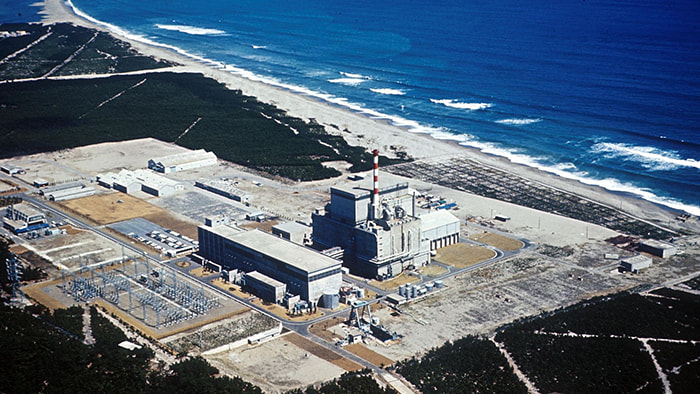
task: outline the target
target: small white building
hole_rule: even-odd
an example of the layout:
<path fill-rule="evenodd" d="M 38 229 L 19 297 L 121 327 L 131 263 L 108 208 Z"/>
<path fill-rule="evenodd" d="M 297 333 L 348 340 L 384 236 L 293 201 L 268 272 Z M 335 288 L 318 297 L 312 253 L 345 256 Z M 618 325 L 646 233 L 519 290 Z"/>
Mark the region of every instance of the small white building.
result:
<path fill-rule="evenodd" d="M 634 256 L 622 259 L 620 264 L 623 269 L 630 272 L 634 273 L 638 273 L 640 270 L 648 268 L 652 265 L 652 258 L 642 255 Z"/>
<path fill-rule="evenodd" d="M 421 237 L 430 241 L 430 249 L 433 250 L 454 244 L 459 242 L 460 223 L 459 219 L 446 210 L 436 210 L 420 216 L 421 222 Z"/>

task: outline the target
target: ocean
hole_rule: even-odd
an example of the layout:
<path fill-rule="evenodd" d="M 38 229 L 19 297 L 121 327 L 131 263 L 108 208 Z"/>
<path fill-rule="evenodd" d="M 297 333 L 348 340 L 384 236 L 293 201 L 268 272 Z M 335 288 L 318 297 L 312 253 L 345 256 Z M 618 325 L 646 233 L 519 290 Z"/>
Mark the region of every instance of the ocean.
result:
<path fill-rule="evenodd" d="M 640 198 L 700 216 L 700 3 L 694 0 L 635 0 L 533 1 L 497 0 L 486 2 L 397 0 L 347 1 L 329 0 L 245 1 L 231 0 L 146 2 L 131 0 L 71 0 L 67 3 L 78 13 L 135 38 L 170 47 L 206 63 L 249 78 L 290 89 L 375 118 L 384 119 L 418 133 L 426 133 L 561 176 Z M 2 2 L 0 17 L 17 18 Z"/>

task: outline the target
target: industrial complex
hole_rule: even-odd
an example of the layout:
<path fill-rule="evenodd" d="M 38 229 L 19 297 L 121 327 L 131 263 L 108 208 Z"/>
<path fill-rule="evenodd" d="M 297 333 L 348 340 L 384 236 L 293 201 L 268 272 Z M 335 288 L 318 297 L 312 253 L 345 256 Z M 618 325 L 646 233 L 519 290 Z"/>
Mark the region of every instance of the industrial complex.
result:
<path fill-rule="evenodd" d="M 419 267 L 430 263 L 430 250 L 459 242 L 459 220 L 446 211 L 421 214 L 417 213 L 416 192 L 409 189 L 408 183 L 401 183 L 379 188 L 378 151 L 374 150 L 373 188 L 351 185 L 330 188 L 331 201 L 324 210 L 319 210 L 312 214 L 313 224 L 313 243 L 320 248 L 341 247 L 344 251 L 344 260 L 351 270 L 364 277 L 386 279 L 393 277 L 409 267 Z"/>

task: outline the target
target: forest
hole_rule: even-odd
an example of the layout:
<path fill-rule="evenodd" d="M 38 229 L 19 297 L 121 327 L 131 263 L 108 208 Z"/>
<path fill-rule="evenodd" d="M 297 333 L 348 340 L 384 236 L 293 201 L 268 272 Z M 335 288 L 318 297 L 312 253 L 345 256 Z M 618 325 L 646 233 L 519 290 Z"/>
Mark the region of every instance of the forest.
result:
<path fill-rule="evenodd" d="M 331 161 L 347 161 L 352 173 L 372 169 L 372 156 L 364 148 L 349 146 L 341 136 L 327 133 L 324 127 L 312 120 L 308 122 L 290 116 L 274 106 L 262 103 L 201 74 L 159 72 L 139 75 L 119 75 L 106 78 L 91 78 L 71 80 L 34 80 L 0 85 L 0 140 L 0 158 L 58 150 L 98 143 L 150 137 L 190 148 L 212 150 L 219 158 L 291 180 L 313 180 L 338 176 L 341 172 L 322 164 Z M 39 78 L 84 45 L 85 49 L 55 73 L 90 73 L 130 71 L 137 57 L 144 68 L 157 68 L 170 65 L 139 57 L 122 42 L 102 33 L 70 25 L 52 25 L 53 35 L 21 54 L 21 58 L 0 64 L 0 79 Z M 31 39 L 26 36 L 0 40 L 0 53 L 11 53 Z M 35 39 L 47 33 L 34 25 L 25 25 Z M 94 57 L 101 53 L 109 53 L 117 65 L 104 65 L 107 60 Z M 381 158 L 382 166 L 407 160 Z M 0 30 L 20 29 L 14 25 L 1 25 Z M 61 39 L 58 43 L 49 44 L 56 39 Z"/>
<path fill-rule="evenodd" d="M 493 343 L 486 338 L 474 336 L 468 336 L 452 342 L 447 342 L 441 347 L 432 349 L 420 359 L 414 357 L 397 363 L 395 369 L 423 393 L 527 393 L 527 388 L 515 375 L 512 369 Z"/>

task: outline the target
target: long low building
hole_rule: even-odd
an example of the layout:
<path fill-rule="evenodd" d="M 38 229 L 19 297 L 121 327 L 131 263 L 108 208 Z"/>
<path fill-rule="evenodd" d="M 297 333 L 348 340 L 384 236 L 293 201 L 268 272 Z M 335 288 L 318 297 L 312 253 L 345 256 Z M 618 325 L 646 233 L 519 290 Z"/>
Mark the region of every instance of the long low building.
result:
<path fill-rule="evenodd" d="M 139 169 L 134 171 L 123 170 L 118 173 L 113 173 L 101 174 L 97 176 L 97 183 L 105 187 L 110 188 L 129 194 L 139 191 L 142 191 L 158 197 L 168 196 L 184 190 L 184 186 L 178 182 L 146 170 Z"/>
<path fill-rule="evenodd" d="M 148 167 L 155 171 L 163 173 L 169 173 L 188 170 L 217 164 L 217 156 L 212 152 L 208 152 L 202 149 L 197 149 L 199 150 L 190 151 L 163 157 L 150 159 L 148 162 Z"/>
<path fill-rule="evenodd" d="M 199 254 L 204 258 L 220 264 L 229 269 L 238 269 L 247 273 L 256 271 L 287 285 L 287 292 L 300 296 L 304 300 L 318 302 L 324 292 L 338 292 L 342 282 L 341 262 L 308 248 L 259 230 L 246 231 L 223 225 L 213 227 L 203 226 L 198 227 Z"/>

